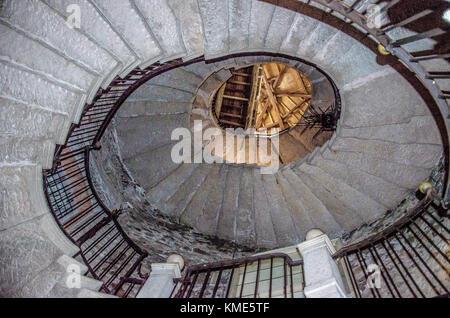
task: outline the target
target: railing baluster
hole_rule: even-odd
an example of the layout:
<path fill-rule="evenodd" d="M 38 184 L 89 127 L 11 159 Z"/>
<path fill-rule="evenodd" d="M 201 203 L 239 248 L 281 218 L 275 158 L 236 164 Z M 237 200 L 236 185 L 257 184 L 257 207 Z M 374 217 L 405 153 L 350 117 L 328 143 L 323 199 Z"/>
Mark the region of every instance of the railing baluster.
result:
<path fill-rule="evenodd" d="M 245 262 L 244 270 L 241 286 L 240 294 L 239 298 L 242 298 L 244 286 L 245 284 L 246 273 L 248 264 L 249 263 Z"/>

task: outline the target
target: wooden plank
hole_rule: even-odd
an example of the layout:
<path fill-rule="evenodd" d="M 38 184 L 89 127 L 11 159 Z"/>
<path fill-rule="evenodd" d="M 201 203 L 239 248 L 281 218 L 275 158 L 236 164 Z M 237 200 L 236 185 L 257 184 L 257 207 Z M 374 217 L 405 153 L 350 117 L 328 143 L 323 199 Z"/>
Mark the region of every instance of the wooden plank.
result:
<path fill-rule="evenodd" d="M 249 101 L 249 99 L 247 98 L 235 96 L 227 95 L 223 95 L 224 100 L 225 99 L 229 99 L 243 101 Z"/>

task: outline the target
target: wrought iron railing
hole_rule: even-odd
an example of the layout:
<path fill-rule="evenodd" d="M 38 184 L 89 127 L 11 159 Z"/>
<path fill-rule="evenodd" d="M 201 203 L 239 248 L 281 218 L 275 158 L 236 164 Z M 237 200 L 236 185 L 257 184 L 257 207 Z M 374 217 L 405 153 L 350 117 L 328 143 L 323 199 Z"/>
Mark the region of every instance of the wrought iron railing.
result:
<path fill-rule="evenodd" d="M 178 280 L 172 292 L 171 298 L 263 298 L 282 297 L 287 298 L 302 297 L 304 284 L 303 269 L 303 260 L 293 261 L 288 255 L 281 253 L 276 253 L 217 262 L 208 264 L 196 265 L 187 268 L 184 278 Z"/>
<path fill-rule="evenodd" d="M 101 291 L 125 297 L 132 297 L 136 295 L 146 278 L 139 270 L 146 253 L 130 240 L 117 221 L 117 213 L 109 210 L 103 203 L 93 187 L 89 169 L 89 155 L 92 150 L 99 149 L 101 139 L 107 127 L 119 108 L 129 95 L 149 79 L 174 68 L 190 64 L 204 61 L 204 56 L 185 62 L 179 59 L 164 63 L 155 63 L 144 69 L 137 68 L 123 78 L 116 77 L 106 89 L 100 89 L 91 103 L 85 105 L 79 124 L 71 125 L 65 145 L 57 145 L 52 168 L 44 171 L 44 188 L 51 211 L 63 231 L 80 249 L 79 255 L 89 268 L 89 275 L 104 282 Z M 350 7 L 341 1 L 329 0 L 310 0 L 306 5 L 313 1 L 325 7 L 328 13 L 336 12 L 345 17 L 345 21 L 370 35 L 373 40 L 379 43 L 416 75 L 433 97 L 437 106 L 432 112 L 439 114 L 438 123 L 442 126 L 441 133 L 444 146 L 446 183 L 444 192 L 448 190 L 449 135 L 448 122 L 448 108 L 445 100 L 449 98 L 449 93 L 438 88 L 435 78 L 450 78 L 449 71 L 428 73 L 421 68 L 419 61 L 445 58 L 449 55 L 432 53 L 426 56 L 417 57 L 406 51 L 401 45 L 436 35 L 441 31 L 426 32 L 413 37 L 393 41 L 386 35 L 387 29 L 371 29 L 367 27 L 367 19 L 363 13 L 355 10 L 357 1 Z M 306 62 L 298 58 L 281 54 L 260 52 L 260 53 L 237 54 L 220 58 L 221 60 L 248 55 L 261 55 L 276 56 Z M 387 28 L 394 28 L 416 20 L 419 16 L 414 16 Z M 391 7 L 399 0 L 392 0 L 384 9 Z M 421 233 L 417 228 L 415 234 L 420 237 Z M 218 60 L 211 60 L 206 63 L 211 63 Z M 408 244 L 405 240 L 401 243 Z"/>
<path fill-rule="evenodd" d="M 450 283 L 449 239 L 448 212 L 436 204 L 441 199 L 434 189 L 430 188 L 424 198 L 401 218 L 386 229 L 360 242 L 345 247 L 332 256 L 337 260 L 343 262 L 348 274 L 351 287 L 355 297 L 390 297 L 394 298 L 415 297 L 436 297 L 448 295 Z"/>

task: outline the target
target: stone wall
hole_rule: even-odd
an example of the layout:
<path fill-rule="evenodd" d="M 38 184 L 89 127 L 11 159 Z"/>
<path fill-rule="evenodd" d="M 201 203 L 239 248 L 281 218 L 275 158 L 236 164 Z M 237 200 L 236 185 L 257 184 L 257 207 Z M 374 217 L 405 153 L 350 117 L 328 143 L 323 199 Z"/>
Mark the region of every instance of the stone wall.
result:
<path fill-rule="evenodd" d="M 152 207 L 145 197 L 144 190 L 135 182 L 122 163 L 118 146 L 115 124 L 113 121 L 102 139 L 102 147 L 100 151 L 93 151 L 91 158 L 91 173 L 94 185 L 102 201 L 112 210 L 123 208 L 123 212 L 118 219 L 125 231 L 138 245 L 150 254 L 145 261 L 144 269 L 154 262 L 164 262 L 170 254 L 175 253 L 181 254 L 185 258 L 186 264 L 197 264 L 219 260 L 234 258 L 254 254 L 261 251 L 236 245 L 232 243 L 198 233 L 188 226 L 180 225 L 165 217 Z"/>

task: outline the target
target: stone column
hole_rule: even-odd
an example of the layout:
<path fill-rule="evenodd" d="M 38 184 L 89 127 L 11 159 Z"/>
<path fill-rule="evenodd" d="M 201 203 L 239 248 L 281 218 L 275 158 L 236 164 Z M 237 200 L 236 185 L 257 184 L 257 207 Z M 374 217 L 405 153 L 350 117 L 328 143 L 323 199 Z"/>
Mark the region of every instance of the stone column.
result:
<path fill-rule="evenodd" d="M 170 295 L 175 285 L 174 278 L 180 278 L 184 265 L 184 261 L 181 256 L 176 254 L 171 254 L 168 258 L 166 263 L 154 263 L 150 266 L 152 270 L 149 277 L 137 296 L 137 298 L 169 298 Z"/>
<path fill-rule="evenodd" d="M 318 229 L 313 229 L 308 232 L 306 236 L 306 240 L 297 246 L 303 258 L 304 264 L 305 287 L 304 292 L 306 298 L 345 298 L 346 296 L 342 279 L 335 260 L 331 257 L 335 250 L 328 236 Z"/>

